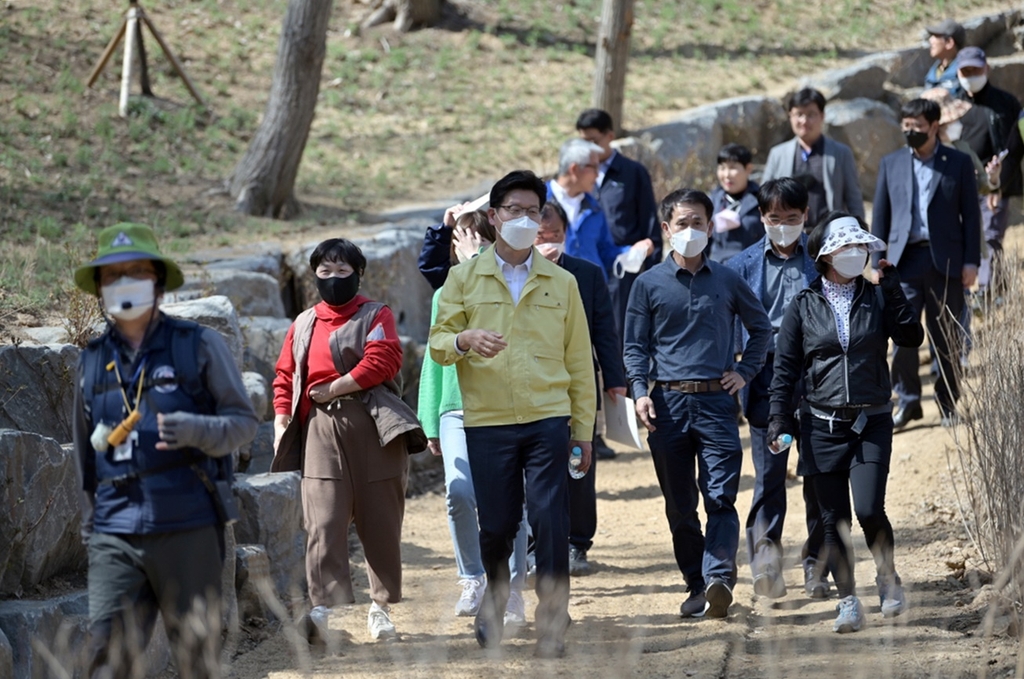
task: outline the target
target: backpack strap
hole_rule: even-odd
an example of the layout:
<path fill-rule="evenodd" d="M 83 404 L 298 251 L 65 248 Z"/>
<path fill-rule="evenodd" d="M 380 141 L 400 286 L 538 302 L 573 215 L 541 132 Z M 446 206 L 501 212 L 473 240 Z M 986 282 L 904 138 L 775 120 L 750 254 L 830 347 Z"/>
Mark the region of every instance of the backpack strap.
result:
<path fill-rule="evenodd" d="M 172 324 L 170 341 L 172 360 L 179 384 L 198 406 L 200 414 L 211 414 L 215 412 L 213 400 L 199 372 L 198 359 L 203 328 L 196 322 L 169 318 L 164 320 Z"/>

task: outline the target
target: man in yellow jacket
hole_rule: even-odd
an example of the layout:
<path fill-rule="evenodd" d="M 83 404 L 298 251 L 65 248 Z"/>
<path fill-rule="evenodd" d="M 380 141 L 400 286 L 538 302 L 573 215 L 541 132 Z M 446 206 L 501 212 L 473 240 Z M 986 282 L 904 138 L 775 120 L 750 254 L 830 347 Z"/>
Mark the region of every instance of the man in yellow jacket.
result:
<path fill-rule="evenodd" d="M 466 439 L 478 506 L 481 554 L 489 586 L 476 620 L 476 638 L 483 648 L 500 644 L 509 589 L 508 559 L 525 500 L 536 547 L 538 608 L 535 616 L 538 639 L 535 654 L 544 658 L 564 655 L 564 634 L 568 625 L 569 563 L 569 518 L 567 465 L 574 448 L 582 458 L 581 471 L 589 469 L 596 405 L 592 351 L 587 320 L 574 276 L 534 252 L 532 245 L 539 226 L 540 208 L 547 195 L 544 183 L 529 170 L 507 174 L 491 190 L 488 214 L 499 235 L 496 244 L 475 258 L 452 269 L 439 297 L 436 324 L 431 328 L 429 344 L 432 358 L 442 365 L 456 364 L 463 401 Z"/>

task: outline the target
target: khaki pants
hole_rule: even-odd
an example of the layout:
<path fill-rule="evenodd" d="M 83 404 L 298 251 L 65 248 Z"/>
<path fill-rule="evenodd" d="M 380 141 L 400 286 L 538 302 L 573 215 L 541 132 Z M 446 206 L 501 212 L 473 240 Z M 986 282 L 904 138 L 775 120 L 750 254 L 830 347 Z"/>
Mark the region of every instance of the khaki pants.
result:
<path fill-rule="evenodd" d="M 375 424 L 360 400 L 336 401 L 332 411 L 319 404 L 314 405 L 307 428 L 301 489 L 305 528 L 308 534 L 306 560 L 310 599 L 313 606 L 355 602 L 349 564 L 348 529 L 353 521 L 364 550 L 372 600 L 381 606 L 401 600 L 401 531 L 408 474 L 408 459 L 403 436 L 381 448 Z"/>

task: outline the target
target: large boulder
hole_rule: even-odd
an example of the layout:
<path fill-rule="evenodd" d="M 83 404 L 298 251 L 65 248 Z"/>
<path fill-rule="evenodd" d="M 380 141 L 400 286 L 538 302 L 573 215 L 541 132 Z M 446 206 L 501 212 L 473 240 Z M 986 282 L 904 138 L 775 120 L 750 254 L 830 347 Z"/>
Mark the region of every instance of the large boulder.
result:
<path fill-rule="evenodd" d="M 988 59 L 989 69 L 989 80 L 993 86 L 1008 91 L 1019 99 L 1024 99 L 1024 54 Z"/>
<path fill-rule="evenodd" d="M 212 295 L 222 295 L 229 298 L 239 315 L 248 316 L 261 316 L 284 317 L 285 313 L 279 280 L 265 273 L 228 269 L 211 269 L 187 274 L 184 286 L 168 294 L 168 301 L 180 301 Z"/>
<path fill-rule="evenodd" d="M 286 276 L 283 267 L 283 255 L 279 244 L 271 242 L 261 242 L 229 247 L 195 251 L 181 258 L 181 263 L 196 265 L 209 271 L 224 270 L 246 271 L 265 274 L 284 284 Z"/>
<path fill-rule="evenodd" d="M 0 679 L 12 676 L 18 679 L 32 679 L 59 676 L 37 652 L 33 644 L 33 640 L 46 647 L 55 660 L 72 676 L 81 656 L 82 649 L 87 640 L 88 622 L 88 594 L 83 590 L 49 600 L 20 600 L 0 601 Z M 159 675 L 166 670 L 170 661 L 169 644 L 162 620 L 158 619 L 152 638 L 146 650 L 146 677 Z M 5 635 L 11 658 L 12 674 L 4 675 Z"/>
<path fill-rule="evenodd" d="M 226 296 L 216 295 L 192 300 L 161 305 L 161 309 L 170 316 L 195 322 L 219 332 L 225 340 L 235 360 L 236 365 L 241 371 L 243 363 L 243 351 L 242 336 L 236 312 L 231 302 Z"/>
<path fill-rule="evenodd" d="M 261 423 L 253 440 L 240 448 L 240 453 L 250 457 L 250 464 L 247 472 L 252 475 L 269 473 L 274 453 L 273 443 L 274 439 L 274 426 L 272 421 Z"/>
<path fill-rule="evenodd" d="M 873 198 L 881 157 L 905 144 L 899 121 L 891 108 L 879 102 L 866 99 L 856 99 L 848 102 L 843 101 L 830 104 L 826 109 L 826 133 L 833 138 L 849 146 L 853 151 L 862 193 L 865 200 L 870 202 Z"/>
<path fill-rule="evenodd" d="M 928 46 L 914 46 L 892 51 L 878 53 L 864 58 L 864 62 L 878 65 L 888 72 L 887 82 L 897 87 L 904 88 L 922 87 L 926 75 L 934 61 L 930 56 Z"/>
<path fill-rule="evenodd" d="M 400 227 L 393 225 L 369 237 L 352 239 L 360 247 L 367 261 L 365 274 L 361 281 L 360 294 L 386 304 L 392 309 L 399 333 L 410 336 L 425 343 L 429 328 L 432 290 L 418 270 L 417 261 L 423 240 L 423 226 Z M 294 275 L 294 285 L 298 308 L 306 309 L 320 301 L 308 263 L 309 256 L 318 243 L 311 243 L 286 255 L 286 262 Z"/>
<path fill-rule="evenodd" d="M 826 71 L 800 79 L 800 88 L 809 87 L 819 90 L 827 100 L 849 100 L 859 98 L 879 99 L 883 92 L 883 86 L 888 76 L 886 69 L 868 60 L 859 60 L 850 66 Z"/>
<path fill-rule="evenodd" d="M 252 372 L 242 372 L 243 384 L 257 414 L 261 420 L 266 419 L 271 412 L 270 405 L 271 400 L 269 394 L 268 384 L 263 376 L 258 373 Z"/>
<path fill-rule="evenodd" d="M 34 433 L 0 429 L 0 598 L 7 595 L 19 595 L 24 589 L 38 584 L 59 573 L 84 569 L 87 564 L 86 552 L 79 534 L 81 515 L 76 467 L 70 447 L 64 449 L 54 440 Z"/>
<path fill-rule="evenodd" d="M 992 42 L 996 41 L 1009 31 L 1010 27 L 1020 22 L 1020 10 L 1009 10 L 1003 12 L 971 18 L 962 23 L 966 33 L 966 45 L 979 46 L 988 51 Z"/>
<path fill-rule="evenodd" d="M 242 316 L 239 321 L 244 343 L 244 370 L 260 373 L 271 386 L 275 377 L 275 366 L 291 323 L 291 319 L 259 316 L 250 317 Z"/>
<path fill-rule="evenodd" d="M 434 455 L 427 450 L 409 456 L 410 467 L 408 485 L 406 493 L 407 497 L 412 497 L 443 488 L 444 480 L 444 470 L 442 458 Z"/>
<path fill-rule="evenodd" d="M 0 632 L 0 679 L 14 679 L 14 667 L 13 650 L 9 641 L 1 629 Z"/>
<path fill-rule="evenodd" d="M 708 189 L 715 185 L 714 173 L 718 152 L 724 144 L 732 142 L 743 144 L 751 150 L 758 161 L 763 162 L 772 146 L 783 141 L 791 135 L 786 113 L 777 99 L 759 96 L 729 99 L 689 110 L 674 121 L 642 130 L 634 138 L 622 140 L 616 147 L 624 154 L 645 164 L 650 172 L 656 188 L 656 194 L 661 195 L 681 185 L 702 186 Z"/>
<path fill-rule="evenodd" d="M 259 590 L 259 582 L 270 580 L 270 564 L 265 547 L 261 545 L 238 545 L 235 550 L 235 586 L 238 603 L 239 618 L 243 623 L 254 619 L 267 618 L 266 608 Z"/>
<path fill-rule="evenodd" d="M 305 552 L 306 536 L 303 525 L 300 491 L 300 475 L 296 472 L 287 473 L 238 475 L 233 489 L 239 504 L 241 518 L 235 525 L 235 535 L 239 544 L 259 544 L 265 546 L 270 563 L 271 577 L 279 594 L 288 597 L 295 593 L 301 593 L 305 587 Z"/>
<path fill-rule="evenodd" d="M 70 344 L 31 345 L 0 345 L 0 428 L 8 428 L 37 433 L 63 443 L 72 441 L 72 412 L 77 361 L 81 350 Z"/>

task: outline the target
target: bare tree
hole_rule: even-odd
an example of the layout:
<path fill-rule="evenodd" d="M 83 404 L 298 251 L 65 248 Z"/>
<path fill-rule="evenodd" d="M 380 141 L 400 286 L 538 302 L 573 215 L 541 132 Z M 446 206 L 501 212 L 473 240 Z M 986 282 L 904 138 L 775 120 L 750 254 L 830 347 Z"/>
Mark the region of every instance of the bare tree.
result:
<path fill-rule="evenodd" d="M 437 22 L 441 16 L 441 8 L 443 0 L 375 0 L 372 4 L 373 10 L 363 22 L 363 28 L 367 28 L 392 21 L 394 29 L 401 32 L 406 32 L 417 26 L 429 26 Z"/>
<path fill-rule="evenodd" d="M 229 181 L 229 190 L 235 201 L 235 209 L 246 214 L 286 219 L 298 214 L 299 205 L 294 195 L 294 184 L 315 111 L 326 48 L 326 36 L 333 0 L 289 0 L 283 24 L 276 63 L 267 107 L 262 122 L 247 151 Z"/>
<path fill-rule="evenodd" d="M 601 25 L 595 60 L 595 76 L 593 98 L 594 107 L 607 111 L 616 125 L 616 133 L 620 134 L 622 130 L 622 116 L 625 82 L 631 31 L 633 23 L 633 0 L 603 0 Z"/>

